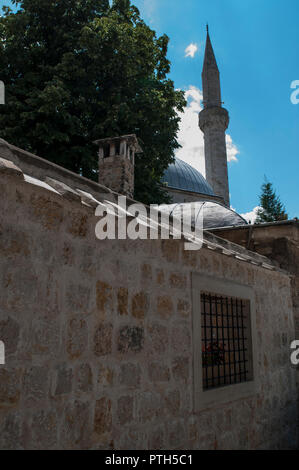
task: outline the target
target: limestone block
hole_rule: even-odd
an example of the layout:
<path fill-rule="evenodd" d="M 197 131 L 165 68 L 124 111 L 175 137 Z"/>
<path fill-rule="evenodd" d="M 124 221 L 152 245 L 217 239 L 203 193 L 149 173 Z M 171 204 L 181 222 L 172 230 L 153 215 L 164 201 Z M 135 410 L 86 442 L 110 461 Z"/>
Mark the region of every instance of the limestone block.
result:
<path fill-rule="evenodd" d="M 169 382 L 170 380 L 170 371 L 168 366 L 157 362 L 155 362 L 149 364 L 148 370 L 150 381 L 155 383 L 156 382 Z"/>
<path fill-rule="evenodd" d="M 95 433 L 101 436 L 107 432 L 111 432 L 112 422 L 112 412 L 111 408 L 112 404 L 110 399 L 106 397 L 102 397 L 101 399 L 97 400 L 95 405 L 94 422 L 94 429 Z"/>
<path fill-rule="evenodd" d="M 12 162 L 3 158 L 0 158 L 0 175 L 6 175 L 16 177 L 20 177 L 18 178 L 24 179 L 23 171 Z"/>
<path fill-rule="evenodd" d="M 131 422 L 133 420 L 134 404 L 134 400 L 132 396 L 123 396 L 118 399 L 117 406 L 117 413 L 118 421 L 120 425 L 124 425 Z"/>
<path fill-rule="evenodd" d="M 121 315 L 128 315 L 128 289 L 126 288 L 119 288 L 117 293 L 118 305 L 118 314 Z"/>
<path fill-rule="evenodd" d="M 132 352 L 137 353 L 143 350 L 144 342 L 144 332 L 143 328 L 139 327 L 130 326 L 126 326 L 121 328 L 119 332 L 118 339 L 117 343 L 118 351 L 122 353 Z"/>
<path fill-rule="evenodd" d="M 172 362 L 172 373 L 175 380 L 180 381 L 187 383 L 189 378 L 189 358 L 185 357 L 181 357 L 177 356 L 179 357 L 174 358 Z"/>
<path fill-rule="evenodd" d="M 121 364 L 120 368 L 119 381 L 120 385 L 127 386 L 125 387 L 139 388 L 141 380 L 141 369 L 139 364 L 129 363 L 123 363 L 125 364 Z"/>
<path fill-rule="evenodd" d="M 170 296 L 165 295 L 163 296 L 158 296 L 157 301 L 157 312 L 159 316 L 166 319 L 173 315 L 174 309 L 172 300 Z"/>
<path fill-rule="evenodd" d="M 145 316 L 148 310 L 149 306 L 149 300 L 148 295 L 143 292 L 142 292 L 135 294 L 132 299 L 132 316 L 139 319 L 143 319 Z"/>
<path fill-rule="evenodd" d="M 110 354 L 112 351 L 112 340 L 113 326 L 110 322 L 106 324 L 102 323 L 98 325 L 95 331 L 94 336 L 94 354 L 97 356 L 104 356 Z"/>

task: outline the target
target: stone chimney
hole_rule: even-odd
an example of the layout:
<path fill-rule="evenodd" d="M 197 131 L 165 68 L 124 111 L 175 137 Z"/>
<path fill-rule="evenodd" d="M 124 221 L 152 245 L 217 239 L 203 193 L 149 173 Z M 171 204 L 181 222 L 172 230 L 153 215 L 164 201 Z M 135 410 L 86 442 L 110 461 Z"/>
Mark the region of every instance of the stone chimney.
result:
<path fill-rule="evenodd" d="M 135 134 L 98 140 L 93 142 L 99 146 L 99 183 L 118 193 L 132 198 L 134 195 L 134 175 L 135 153 L 141 153 L 142 151 Z"/>

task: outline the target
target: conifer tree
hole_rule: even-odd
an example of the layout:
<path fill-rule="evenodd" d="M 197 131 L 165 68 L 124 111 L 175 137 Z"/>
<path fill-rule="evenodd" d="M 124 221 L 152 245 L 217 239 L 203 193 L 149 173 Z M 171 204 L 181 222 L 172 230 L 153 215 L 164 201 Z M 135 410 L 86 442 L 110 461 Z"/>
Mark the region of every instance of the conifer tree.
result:
<path fill-rule="evenodd" d="M 265 176 L 265 180 L 261 187 L 260 204 L 260 208 L 257 212 L 257 216 L 256 223 L 274 222 L 275 221 L 287 220 L 288 218 L 284 205 L 281 202 L 279 196 L 277 196 L 275 191 L 271 182 L 270 183 Z"/>

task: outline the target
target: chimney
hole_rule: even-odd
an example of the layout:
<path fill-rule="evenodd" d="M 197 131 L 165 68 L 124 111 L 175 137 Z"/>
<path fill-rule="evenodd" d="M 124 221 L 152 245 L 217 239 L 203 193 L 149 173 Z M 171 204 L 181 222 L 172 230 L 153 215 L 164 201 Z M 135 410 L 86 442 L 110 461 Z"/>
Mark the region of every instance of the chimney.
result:
<path fill-rule="evenodd" d="M 94 142 L 99 148 L 98 156 L 99 160 L 98 169 L 99 167 L 99 183 L 122 195 L 133 198 L 134 194 L 134 175 L 135 153 L 142 153 L 142 149 L 139 145 L 135 134 L 98 140 Z"/>

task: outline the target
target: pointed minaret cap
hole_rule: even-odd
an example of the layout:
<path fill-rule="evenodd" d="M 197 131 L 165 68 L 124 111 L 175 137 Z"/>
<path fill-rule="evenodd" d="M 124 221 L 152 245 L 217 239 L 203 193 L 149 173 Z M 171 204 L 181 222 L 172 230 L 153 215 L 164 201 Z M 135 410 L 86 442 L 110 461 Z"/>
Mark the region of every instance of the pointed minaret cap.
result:
<path fill-rule="evenodd" d="M 203 68 L 202 73 L 203 95 L 203 103 L 205 108 L 208 107 L 215 106 L 222 107 L 221 98 L 220 75 L 212 45 L 210 38 L 208 24 L 207 26 L 207 35 Z"/>
<path fill-rule="evenodd" d="M 202 74 L 207 73 L 207 70 L 212 68 L 216 68 L 218 70 L 217 62 L 215 56 L 210 38 L 209 31 L 209 27 L 207 23 L 206 30 L 207 28 L 207 33 L 206 44 L 204 61 Z"/>

